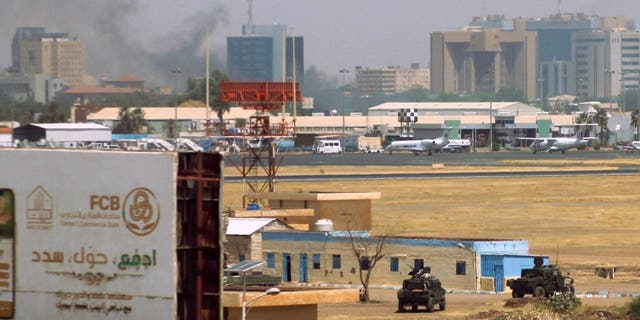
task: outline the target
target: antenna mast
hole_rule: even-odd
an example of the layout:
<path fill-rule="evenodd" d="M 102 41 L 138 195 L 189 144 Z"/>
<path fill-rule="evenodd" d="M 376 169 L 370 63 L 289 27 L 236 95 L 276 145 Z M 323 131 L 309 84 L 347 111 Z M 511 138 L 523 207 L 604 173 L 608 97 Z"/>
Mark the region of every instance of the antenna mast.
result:
<path fill-rule="evenodd" d="M 252 35 L 253 33 L 252 14 L 252 6 L 253 0 L 247 0 L 248 6 L 248 27 L 250 28 L 251 32 Z"/>
<path fill-rule="evenodd" d="M 557 4 L 557 8 L 559 15 L 561 12 L 561 4 L 562 0 L 558 0 Z"/>
<path fill-rule="evenodd" d="M 485 20 L 486 18 L 486 0 L 483 0 L 482 3 L 482 19 Z"/>

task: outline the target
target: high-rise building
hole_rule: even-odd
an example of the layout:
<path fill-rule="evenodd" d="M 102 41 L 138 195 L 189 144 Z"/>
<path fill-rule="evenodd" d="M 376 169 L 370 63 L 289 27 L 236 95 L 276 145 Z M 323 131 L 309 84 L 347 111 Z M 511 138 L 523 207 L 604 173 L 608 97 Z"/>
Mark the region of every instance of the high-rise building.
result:
<path fill-rule="evenodd" d="M 633 42 L 634 35 L 626 34 L 618 43 L 615 36 L 605 35 L 611 32 L 622 32 L 627 30 L 631 24 L 623 16 L 608 17 L 593 16 L 582 14 L 558 13 L 542 18 L 520 18 L 509 21 L 500 15 L 490 15 L 486 17 L 474 17 L 469 25 L 476 31 L 485 30 L 493 28 L 505 31 L 514 30 L 515 26 L 524 24 L 526 30 L 537 32 L 537 74 L 536 78 L 538 98 L 550 97 L 565 94 L 573 94 L 600 97 L 615 95 L 620 92 L 621 81 L 626 86 L 637 86 L 636 78 L 640 77 L 634 70 L 638 68 L 635 63 L 637 55 L 636 46 Z M 589 46 L 589 52 L 581 50 Z M 625 60 L 623 67 L 620 59 Z M 586 65 L 592 70 L 587 72 Z M 595 67 L 603 69 L 596 71 Z M 575 44 L 577 40 L 582 44 Z M 575 72 L 582 72 L 579 76 Z"/>
<path fill-rule="evenodd" d="M 603 31 L 574 33 L 572 40 L 572 56 L 575 61 L 571 69 L 571 74 L 575 81 L 575 87 L 571 88 L 580 96 L 599 97 L 614 97 L 619 95 L 623 90 L 640 88 L 640 33 L 636 31 L 615 31 L 607 30 Z"/>
<path fill-rule="evenodd" d="M 597 29 L 601 27 L 600 19 L 596 17 L 591 17 L 580 14 L 555 14 L 545 18 L 537 19 L 527 19 L 525 23 L 527 31 L 535 31 L 538 35 L 538 81 L 539 89 L 538 98 L 550 97 L 575 92 L 568 90 L 573 86 L 575 86 L 574 79 L 567 74 L 573 63 L 571 51 L 572 35 L 577 32 L 586 32 Z"/>
<path fill-rule="evenodd" d="M 450 93 L 471 94 L 479 92 L 496 92 L 503 88 L 515 88 L 521 90 L 528 99 L 534 99 L 536 95 L 537 36 L 535 32 L 524 31 L 524 24 L 516 24 L 514 31 L 502 31 L 497 29 L 475 30 L 451 32 L 435 32 L 431 34 L 431 92 L 436 93 Z"/>
<path fill-rule="evenodd" d="M 360 90 L 362 94 L 369 95 L 373 95 L 378 93 L 389 94 L 405 91 L 415 86 L 420 86 L 429 89 L 429 68 L 420 68 L 419 64 L 415 63 L 408 69 L 404 69 L 397 66 L 390 66 L 385 68 L 377 69 L 364 68 L 360 66 L 355 66 L 355 77 L 356 85 Z"/>
<path fill-rule="evenodd" d="M 45 33 L 44 28 L 37 27 L 33 28 L 18 28 L 14 36 L 12 46 L 12 67 L 13 71 L 23 74 L 46 74 L 61 80 L 70 85 L 78 85 L 82 83 L 82 78 L 84 71 L 84 50 L 81 42 L 69 38 L 67 33 Z"/>
<path fill-rule="evenodd" d="M 302 83 L 304 75 L 304 40 L 302 36 L 286 35 L 287 26 L 278 24 L 270 25 L 264 25 L 244 24 L 242 36 L 227 37 L 227 68 L 230 80 L 239 81 L 281 81 L 293 81 L 293 66 L 295 62 L 295 81 Z"/>
<path fill-rule="evenodd" d="M 355 66 L 355 81 L 362 94 L 367 95 L 373 95 L 378 93 L 387 94 L 392 94 L 396 92 L 396 71 L 400 67 L 389 67 L 381 69 L 375 69 L 363 68 L 359 66 Z"/>

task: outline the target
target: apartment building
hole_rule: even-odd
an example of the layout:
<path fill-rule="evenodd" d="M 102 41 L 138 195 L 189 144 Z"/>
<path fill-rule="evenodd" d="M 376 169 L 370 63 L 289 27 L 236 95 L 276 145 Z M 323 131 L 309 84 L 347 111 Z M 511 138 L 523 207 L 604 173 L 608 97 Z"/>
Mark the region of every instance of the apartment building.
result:
<path fill-rule="evenodd" d="M 425 88 L 429 88 L 430 72 L 428 68 L 420 68 L 419 63 L 413 63 L 409 69 L 400 68 L 399 66 L 391 66 L 384 68 L 376 69 L 364 68 L 360 66 L 355 66 L 355 74 L 356 86 L 361 90 L 362 94 L 369 95 L 380 94 L 391 94 L 405 91 L 415 86 L 419 86 Z"/>
<path fill-rule="evenodd" d="M 20 73 L 27 74 L 48 74 L 57 78 L 72 86 L 82 84 L 82 79 L 84 71 L 84 50 L 81 42 L 67 38 L 40 38 L 20 41 L 19 58 Z"/>
<path fill-rule="evenodd" d="M 636 31 L 615 31 L 578 32 L 572 35 L 572 53 L 575 63 L 571 69 L 571 74 L 575 81 L 575 91 L 578 96 L 601 97 L 615 97 L 627 89 L 636 89 L 640 87 L 640 33 Z"/>

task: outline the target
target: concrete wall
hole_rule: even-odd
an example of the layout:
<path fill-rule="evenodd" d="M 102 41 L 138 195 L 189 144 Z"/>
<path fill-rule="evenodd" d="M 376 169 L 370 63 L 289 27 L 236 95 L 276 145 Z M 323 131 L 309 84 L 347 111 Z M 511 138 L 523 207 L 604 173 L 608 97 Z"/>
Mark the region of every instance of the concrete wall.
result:
<path fill-rule="evenodd" d="M 431 273 L 441 279 L 444 287 L 448 289 L 476 289 L 476 279 L 475 275 L 479 267 L 473 251 L 457 247 L 455 241 L 444 243 L 435 243 L 431 246 L 418 246 L 388 239 L 384 246 L 385 257 L 377 263 L 372 272 L 370 284 L 375 285 L 391 284 L 396 285 L 401 284 L 402 280 L 408 278 L 416 259 L 423 259 L 424 265 L 431 267 Z M 308 253 L 307 275 L 310 282 L 318 282 L 344 284 L 360 284 L 358 263 L 348 241 L 348 237 L 337 237 L 326 236 L 322 233 L 314 233 L 314 238 L 307 241 L 292 241 L 293 233 L 288 237 L 281 237 L 275 233 L 265 233 L 263 246 L 265 254 L 262 259 L 266 261 L 266 252 L 275 254 L 275 268 L 270 269 L 264 268 L 264 273 L 283 276 L 283 254 L 291 254 L 291 276 L 292 282 L 298 281 L 300 274 L 300 266 L 299 253 Z M 456 263 L 464 263 L 466 271 L 464 275 L 456 275 Z M 313 259 L 313 254 L 320 254 L 320 267 L 314 270 Z M 398 259 L 398 271 L 390 271 L 391 258 Z M 334 268 L 332 259 L 334 255 L 340 256 L 340 268 Z M 375 250 L 376 241 L 365 241 L 368 251 Z"/>
<path fill-rule="evenodd" d="M 245 260 L 262 260 L 262 233 L 258 232 L 251 236 L 239 236 L 233 235 L 227 236 L 227 241 L 226 250 L 228 254 L 228 263 L 230 264 L 240 262 L 240 257 L 244 256 Z"/>
<path fill-rule="evenodd" d="M 318 304 L 331 303 L 350 303 L 358 301 L 359 293 L 358 289 L 320 289 L 308 290 L 304 289 L 296 290 L 292 290 L 287 288 L 287 290 L 281 289 L 282 290 L 278 295 L 258 297 L 264 292 L 246 292 L 245 301 L 254 301 L 247 307 L 246 319 L 251 320 L 292 319 L 318 320 Z M 242 291 L 237 290 L 235 291 L 225 291 L 223 295 L 223 302 L 225 310 L 225 320 L 240 320 L 242 315 Z"/>
<path fill-rule="evenodd" d="M 334 230 L 371 230 L 371 222 L 372 200 L 380 198 L 380 192 L 371 192 L 367 193 L 263 193 L 259 195 L 259 199 L 268 199 L 270 209 L 314 209 L 313 221 L 324 219 L 330 219 L 334 224 Z"/>

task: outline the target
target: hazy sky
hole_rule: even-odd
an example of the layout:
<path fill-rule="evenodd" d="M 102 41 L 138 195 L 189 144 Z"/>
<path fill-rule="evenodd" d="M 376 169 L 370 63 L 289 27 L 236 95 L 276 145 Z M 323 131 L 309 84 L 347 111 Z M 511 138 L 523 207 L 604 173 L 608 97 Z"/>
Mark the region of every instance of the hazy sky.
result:
<path fill-rule="evenodd" d="M 436 31 L 453 31 L 467 24 L 473 16 L 485 14 L 503 14 L 507 17 L 540 17 L 561 11 L 605 15 L 622 15 L 637 21 L 640 10 L 640 0 L 473 0 L 315 0 L 253 0 L 253 22 L 257 24 L 285 23 L 297 34 L 305 37 L 305 69 L 313 65 L 333 77 L 339 77 L 338 69 L 346 68 L 352 71 L 356 65 L 375 68 L 393 65 L 408 67 L 413 61 L 427 67 L 429 56 L 429 33 Z M 226 53 L 226 36 L 240 35 L 241 26 L 248 18 L 246 0 L 215 1 L 211 0 L 77 0 L 0 0 L 5 6 L 0 13 L 0 65 L 6 68 L 10 63 L 10 45 L 16 26 L 45 26 L 49 32 L 68 32 L 84 42 L 87 52 L 97 56 L 86 60 L 93 70 L 109 70 L 114 73 L 135 73 L 137 68 L 157 69 L 166 68 L 160 72 L 165 78 L 172 56 L 203 53 L 205 20 L 213 30 L 211 38 L 215 64 L 224 64 Z M 186 73 L 198 66 L 186 67 Z"/>

